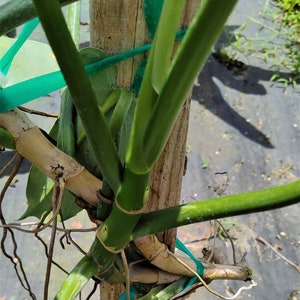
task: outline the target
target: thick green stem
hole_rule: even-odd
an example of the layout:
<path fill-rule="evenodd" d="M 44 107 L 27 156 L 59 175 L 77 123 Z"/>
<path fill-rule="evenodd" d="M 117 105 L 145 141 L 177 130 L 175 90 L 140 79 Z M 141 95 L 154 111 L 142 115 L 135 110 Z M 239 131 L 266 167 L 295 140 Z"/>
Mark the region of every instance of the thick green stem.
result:
<path fill-rule="evenodd" d="M 52 48 L 70 91 L 75 106 L 84 126 L 87 136 L 90 141 L 98 164 L 105 177 L 112 189 L 116 192 L 120 186 L 121 174 L 121 165 L 117 151 L 111 135 L 104 115 L 98 108 L 96 97 L 75 45 L 69 32 L 58 0 L 46 1 L 48 0 L 34 0 L 39 17 L 43 26 L 49 42 Z"/>
<path fill-rule="evenodd" d="M 171 59 L 171 55 L 174 47 L 174 43 L 183 4 L 183 0 L 169 1 L 170 0 L 164 2 L 163 8 L 152 46 L 149 56 L 140 91 L 133 123 L 130 142 L 126 155 L 126 160 L 129 167 L 137 173 L 143 173 L 151 171 L 152 164 L 145 164 L 144 148 L 145 131 L 153 110 L 156 101 L 161 88 L 167 78 L 170 67 Z"/>
<path fill-rule="evenodd" d="M 230 217 L 238 215 L 246 214 L 275 209 L 298 203 L 300 202 L 300 180 L 295 182 L 282 186 L 257 191 L 211 199 L 198 202 L 173 207 L 162 210 L 149 213 L 142 216 L 137 226 L 134 230 L 132 235 L 132 239 L 152 234 L 163 231 L 167 229 L 182 226 L 193 223 L 201 222 L 221 218 Z"/>
<path fill-rule="evenodd" d="M 143 154 L 146 160 L 146 164 L 151 165 L 159 156 L 167 140 L 173 125 L 184 101 L 194 82 L 194 80 L 204 64 L 214 44 L 219 36 L 228 17 L 238 0 L 203 0 L 175 56 L 170 73 L 160 93 L 152 112 L 152 116 L 148 123 L 144 136 L 143 145 Z"/>
<path fill-rule="evenodd" d="M 170 38 L 166 39 L 168 44 L 163 47 L 163 41 L 156 35 L 162 32 L 164 37 L 167 29 L 158 27 L 152 46 L 140 91 L 136 112 L 134 120 L 131 138 L 126 157 L 127 164 L 136 172 L 145 172 L 150 170 L 162 151 L 166 143 L 174 123 L 187 94 L 190 90 L 196 77 L 199 72 L 223 28 L 224 24 L 237 1 L 238 0 L 203 0 L 199 9 L 186 34 L 175 56 L 172 66 L 168 68 L 168 58 L 170 54 L 170 44 L 173 48 L 175 31 L 177 24 L 177 19 L 176 15 L 180 15 L 181 5 L 181 1 L 177 1 L 172 18 Z M 164 5 L 168 10 L 163 9 L 159 25 L 164 25 L 164 18 L 168 18 L 169 7 Z M 159 66 L 163 66 L 163 71 L 161 75 L 159 72 Z M 171 5 L 169 1 L 165 3 Z"/>
<path fill-rule="evenodd" d="M 0 6 L 0 36 L 12 30 L 37 16 L 37 14 L 32 0 L 11 0 Z M 61 7 L 74 2 L 79 1 L 77 0 L 60 0 Z"/>
<path fill-rule="evenodd" d="M 142 214 L 142 210 L 148 198 L 149 173 L 141 175 L 133 173 L 128 169 L 126 168 L 124 172 L 124 176 L 122 184 L 116 196 L 116 199 L 113 205 L 112 210 L 108 218 L 104 222 L 99 229 L 97 235 L 100 240 L 104 242 L 106 246 L 113 251 L 118 251 L 126 247 L 129 242 L 132 231 Z"/>
<path fill-rule="evenodd" d="M 112 267 L 116 253 L 123 249 L 129 244 L 132 231 L 133 230 L 142 214 L 142 209 L 147 200 L 148 183 L 149 179 L 149 174 L 139 175 L 133 173 L 129 170 L 125 169 L 123 182 L 117 194 L 117 199 L 114 203 L 111 213 L 108 217 L 98 229 L 97 236 L 88 254 L 88 258 L 81 260 L 62 285 L 57 295 L 69 295 L 69 291 L 72 290 L 72 285 L 76 289 L 77 293 L 81 290 L 78 288 L 88 280 L 87 276 L 82 278 L 78 273 L 80 283 L 77 284 L 75 279 L 78 272 L 85 263 L 86 259 L 89 263 L 86 269 L 90 270 L 89 276 L 97 275 L 104 279 L 109 278 L 114 270 Z M 67 297 L 65 298 L 56 298 L 65 300 L 74 298 Z M 95 266 L 93 267 L 89 265 L 91 260 Z"/>
<path fill-rule="evenodd" d="M 167 79 L 170 68 L 172 54 L 174 49 L 174 42 L 180 19 L 181 14 L 185 0 L 165 0 L 164 2 L 162 11 L 156 31 L 155 38 L 153 45 L 154 59 L 152 71 L 152 85 L 155 91 L 159 94 L 163 85 Z"/>

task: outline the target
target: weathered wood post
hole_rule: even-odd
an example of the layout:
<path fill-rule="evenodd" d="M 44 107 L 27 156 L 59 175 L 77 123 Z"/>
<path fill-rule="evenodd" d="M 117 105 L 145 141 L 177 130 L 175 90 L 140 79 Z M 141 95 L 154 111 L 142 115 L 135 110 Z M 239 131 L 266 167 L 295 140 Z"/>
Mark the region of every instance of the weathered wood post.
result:
<path fill-rule="evenodd" d="M 122 52 L 145 44 L 149 42 L 146 25 L 144 19 L 144 0 L 91 0 L 90 7 L 91 45 L 94 47 L 100 48 L 110 55 Z M 166 207 L 173 206 L 179 203 L 181 190 L 182 178 L 185 166 L 185 156 L 186 140 L 188 125 L 189 110 L 190 99 L 188 99 L 179 115 L 167 144 L 159 160 L 154 167 L 151 177 L 150 198 L 146 209 L 149 211 L 160 209 Z M 136 69 L 142 59 L 141 55 L 116 65 L 117 79 L 118 86 L 128 88 L 131 86 Z M 123 286 L 112 286 L 105 283 L 101 285 L 101 299 L 107 299 L 111 300 L 118 299 L 120 293 L 123 289 Z M 188 25 L 196 9 L 199 4 L 200 0 L 191 1 L 187 0 L 182 17 L 181 25 L 182 29 Z M 169 230 L 159 235 L 160 240 L 164 242 L 172 249 L 174 249 L 176 230 Z"/>

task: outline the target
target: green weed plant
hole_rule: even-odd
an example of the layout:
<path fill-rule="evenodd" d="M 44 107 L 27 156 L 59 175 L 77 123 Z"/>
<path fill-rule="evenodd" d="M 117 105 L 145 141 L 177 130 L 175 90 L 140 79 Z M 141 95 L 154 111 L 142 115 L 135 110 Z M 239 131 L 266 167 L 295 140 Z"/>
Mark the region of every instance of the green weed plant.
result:
<path fill-rule="evenodd" d="M 216 51 L 219 55 L 237 62 L 242 61 L 247 63 L 251 57 L 255 57 L 265 62 L 269 69 L 274 72 L 269 81 L 282 83 L 285 85 L 292 85 L 295 87 L 299 83 L 300 77 L 300 0 L 280 0 L 273 2 L 266 0 L 258 18 L 248 17 L 249 20 L 233 32 L 225 28 L 223 33 L 225 40 Z M 251 23 L 255 23 L 257 28 L 254 36 L 250 36 L 244 31 Z"/>

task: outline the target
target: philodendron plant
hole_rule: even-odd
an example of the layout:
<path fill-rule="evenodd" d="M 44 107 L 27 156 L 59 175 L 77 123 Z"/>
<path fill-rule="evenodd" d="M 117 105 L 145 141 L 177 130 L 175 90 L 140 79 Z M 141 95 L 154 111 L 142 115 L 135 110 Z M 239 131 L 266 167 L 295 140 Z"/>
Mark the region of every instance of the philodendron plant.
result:
<path fill-rule="evenodd" d="M 88 253 L 78 262 L 57 293 L 56 299 L 73 299 L 92 276 L 113 283 L 151 283 L 154 287 L 147 295 L 139 296 L 138 292 L 134 295 L 142 299 L 169 299 L 197 280 L 205 285 L 215 279 L 251 280 L 251 269 L 241 265 L 220 265 L 176 256 L 157 240 L 155 233 L 187 224 L 224 217 L 277 208 L 296 203 L 300 200 L 300 181 L 270 189 L 182 205 L 146 214 L 144 208 L 148 199 L 149 175 L 165 145 L 177 116 L 192 85 L 221 31 L 226 20 L 237 0 L 203 0 L 171 61 L 184 0 L 164 0 L 152 45 L 145 47 L 141 50 L 150 49 L 142 80 L 137 95 L 116 86 L 115 74 L 112 65 L 128 56 L 107 57 L 101 50 L 88 48 L 79 52 L 61 10 L 62 0 L 33 0 L 33 5 L 29 0 L 19 7 L 14 0 L 0 9 L 0 25 L 6 21 L 2 34 L 20 24 L 37 15 L 43 27 L 62 74 L 53 72 L 53 82 L 57 80 L 67 87 L 62 94 L 60 117 L 47 137 L 16 106 L 24 102 L 26 81 L 3 87 L 0 91 L 0 145 L 14 149 L 33 163 L 29 176 L 27 190 L 28 208 L 22 217 L 35 216 L 48 224 L 72 217 L 83 207 L 87 208 L 92 218 L 98 226 L 94 241 Z M 153 267 L 143 264 L 126 264 L 126 257 L 131 261 L 150 260 Z M 40 76 L 33 79 L 30 84 L 36 83 L 45 77 Z M 80 199 L 80 207 L 74 202 L 75 198 Z M 127 56 L 140 52 L 133 49 Z M 18 14 L 11 8 L 16 8 L 24 14 Z M 153 1 L 145 1 L 149 6 Z"/>

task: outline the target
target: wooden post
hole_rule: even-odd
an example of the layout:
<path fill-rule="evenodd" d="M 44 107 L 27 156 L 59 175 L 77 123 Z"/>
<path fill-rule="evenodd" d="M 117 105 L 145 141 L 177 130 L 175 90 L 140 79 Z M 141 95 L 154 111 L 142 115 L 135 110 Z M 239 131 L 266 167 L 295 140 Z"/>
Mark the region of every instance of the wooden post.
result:
<path fill-rule="evenodd" d="M 109 55 L 119 53 L 145 44 L 149 42 L 145 21 L 144 22 L 143 0 L 92 0 L 90 8 L 91 42 L 92 46 L 102 49 Z M 148 211 L 160 209 L 178 204 L 180 200 L 182 178 L 185 166 L 185 152 L 188 123 L 190 97 L 186 102 L 174 126 L 172 133 L 164 150 L 160 158 L 156 164 L 152 172 L 149 200 L 147 207 Z M 131 86 L 136 69 L 142 59 L 141 55 L 116 65 L 117 79 L 118 86 L 128 88 Z M 119 285 L 113 286 L 104 282 L 101 286 L 101 299 L 110 300 L 118 299 L 119 295 L 123 290 L 123 286 Z M 201 0 L 192 1 L 188 0 L 182 15 L 181 28 L 186 27 L 189 23 Z M 174 249 L 176 230 L 168 230 L 167 232 L 160 234 L 160 240 L 167 244 L 171 249 Z"/>
<path fill-rule="evenodd" d="M 109 55 L 119 53 L 143 45 L 148 42 L 149 42 L 147 34 L 146 25 L 144 20 L 143 7 L 143 0 L 92 0 L 90 6 L 91 45 L 101 49 Z M 136 68 L 142 59 L 142 56 L 137 56 L 116 65 L 117 79 L 118 86 L 122 87 L 129 88 L 133 80 Z"/>

